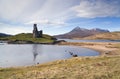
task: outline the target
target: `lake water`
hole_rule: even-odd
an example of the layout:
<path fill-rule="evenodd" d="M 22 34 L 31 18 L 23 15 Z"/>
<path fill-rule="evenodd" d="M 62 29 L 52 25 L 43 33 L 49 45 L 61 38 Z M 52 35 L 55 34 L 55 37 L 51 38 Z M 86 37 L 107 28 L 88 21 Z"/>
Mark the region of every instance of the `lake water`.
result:
<path fill-rule="evenodd" d="M 33 44 L 11 44 L 1 43 L 0 46 L 0 67 L 6 67 L 21 66 L 35 65 L 37 63 L 44 63 L 53 61 L 63 59 L 67 59 L 73 57 L 67 52 L 73 52 L 73 53 L 78 55 L 79 56 L 95 56 L 99 55 L 99 52 L 97 52 L 93 50 L 85 48 L 72 46 L 63 46 L 53 45 L 49 45 Z"/>
<path fill-rule="evenodd" d="M 64 40 L 68 42 L 120 42 L 120 40 L 81 40 L 69 39 L 57 39 L 60 40 Z"/>

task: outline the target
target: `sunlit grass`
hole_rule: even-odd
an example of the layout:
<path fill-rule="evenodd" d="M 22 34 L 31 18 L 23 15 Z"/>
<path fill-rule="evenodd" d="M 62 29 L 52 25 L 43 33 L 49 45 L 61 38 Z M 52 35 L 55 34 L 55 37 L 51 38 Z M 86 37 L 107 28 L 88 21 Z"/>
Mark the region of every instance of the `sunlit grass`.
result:
<path fill-rule="evenodd" d="M 102 57 L 88 57 L 78 58 L 80 57 L 73 58 L 66 60 L 60 60 L 53 62 L 41 65 L 28 67 L 14 68 L 6 68 L 0 69 L 0 79 L 119 79 L 120 77 L 120 64 L 119 66 L 120 60 L 120 56 L 109 57 L 105 56 L 100 56 Z"/>
<path fill-rule="evenodd" d="M 4 37 L 0 38 L 0 40 L 16 41 L 30 41 L 34 43 L 51 43 L 55 40 L 54 39 L 52 36 L 46 35 L 44 34 L 42 38 L 33 38 L 32 34 L 30 33 L 22 33 L 14 36 L 6 37 L 2 38 Z"/>

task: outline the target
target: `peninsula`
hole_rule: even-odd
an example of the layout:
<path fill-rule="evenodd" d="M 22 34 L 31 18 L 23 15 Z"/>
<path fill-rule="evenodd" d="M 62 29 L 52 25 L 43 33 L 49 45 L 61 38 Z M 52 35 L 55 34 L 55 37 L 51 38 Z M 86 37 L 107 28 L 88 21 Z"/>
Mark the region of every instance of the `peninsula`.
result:
<path fill-rule="evenodd" d="M 5 41 L 9 42 L 7 43 L 18 44 L 30 44 L 34 43 L 41 44 L 51 44 L 55 43 L 56 40 L 57 39 L 49 35 L 45 34 L 44 35 L 42 30 L 38 31 L 37 26 L 37 24 L 34 24 L 33 27 L 33 33 L 22 33 L 12 36 L 5 37 L 1 37 L 0 40 Z"/>

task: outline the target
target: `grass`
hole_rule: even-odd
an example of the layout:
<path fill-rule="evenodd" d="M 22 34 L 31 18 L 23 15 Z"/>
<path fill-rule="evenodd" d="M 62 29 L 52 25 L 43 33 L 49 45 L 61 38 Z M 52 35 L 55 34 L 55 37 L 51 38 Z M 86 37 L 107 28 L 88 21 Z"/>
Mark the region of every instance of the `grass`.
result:
<path fill-rule="evenodd" d="M 98 34 L 91 36 L 90 36 L 83 38 L 80 39 L 94 39 L 92 40 L 97 39 L 101 39 L 114 40 L 120 40 L 120 32 L 110 32 L 108 33 L 104 33 Z"/>
<path fill-rule="evenodd" d="M 51 36 L 44 34 L 42 38 L 33 38 L 32 34 L 30 33 L 22 33 L 20 34 L 16 34 L 18 35 L 8 37 L 0 38 L 0 40 L 4 40 L 15 41 L 30 41 L 34 43 L 50 43 L 54 42 L 54 38 Z"/>
<path fill-rule="evenodd" d="M 119 66 L 120 60 L 120 56 L 114 56 L 110 57 L 106 56 L 103 56 L 99 57 L 84 57 L 82 58 L 78 57 L 65 60 L 59 60 L 54 62 L 48 63 L 41 65 L 27 67 L 15 68 L 1 68 L 0 71 L 0 79 L 120 79 L 120 64 Z"/>

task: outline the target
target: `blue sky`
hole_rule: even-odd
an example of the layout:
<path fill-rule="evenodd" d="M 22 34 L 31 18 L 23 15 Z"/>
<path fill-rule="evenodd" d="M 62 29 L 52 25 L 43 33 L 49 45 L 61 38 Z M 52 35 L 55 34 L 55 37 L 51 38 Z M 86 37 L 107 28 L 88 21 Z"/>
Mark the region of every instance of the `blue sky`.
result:
<path fill-rule="evenodd" d="M 77 26 L 81 27 L 82 28 L 92 29 L 93 28 L 98 28 L 107 29 L 111 31 L 120 31 L 120 0 L 0 0 L 0 33 L 16 34 L 21 33 L 28 33 L 32 32 L 34 22 L 38 24 L 38 29 L 41 30 L 41 29 L 43 30 L 45 34 L 55 35 L 65 33 L 71 30 Z"/>

